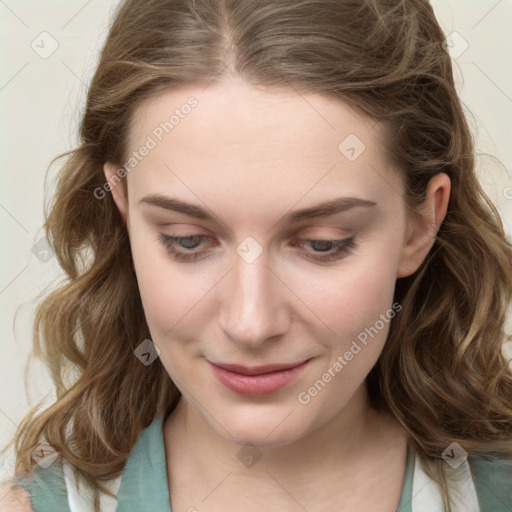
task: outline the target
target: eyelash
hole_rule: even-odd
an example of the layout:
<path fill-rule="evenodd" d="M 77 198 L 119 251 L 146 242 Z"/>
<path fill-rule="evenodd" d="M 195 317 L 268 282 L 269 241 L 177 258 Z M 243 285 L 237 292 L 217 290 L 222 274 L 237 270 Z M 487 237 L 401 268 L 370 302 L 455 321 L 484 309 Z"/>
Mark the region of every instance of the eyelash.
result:
<path fill-rule="evenodd" d="M 310 260 L 323 263 L 338 260 L 351 253 L 355 246 L 354 237 L 350 237 L 345 239 L 317 239 L 305 240 L 301 242 L 324 242 L 332 245 L 335 251 L 325 256 L 315 257 L 305 257 Z M 191 239 L 195 237 L 203 239 L 210 237 L 203 235 L 194 235 L 177 237 L 161 233 L 158 238 L 161 243 L 174 258 L 179 261 L 194 261 L 201 257 L 202 254 L 210 252 L 212 250 L 192 253 L 182 253 L 175 250 L 175 243 L 178 243 L 182 240 Z M 296 246 L 301 244 L 292 244 Z"/>

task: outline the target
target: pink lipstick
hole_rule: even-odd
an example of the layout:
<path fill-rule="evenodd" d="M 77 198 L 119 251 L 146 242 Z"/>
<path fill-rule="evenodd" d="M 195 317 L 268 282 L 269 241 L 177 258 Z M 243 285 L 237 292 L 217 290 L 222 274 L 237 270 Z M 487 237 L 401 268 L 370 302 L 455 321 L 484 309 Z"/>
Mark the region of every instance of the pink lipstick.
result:
<path fill-rule="evenodd" d="M 276 364 L 253 367 L 246 367 L 241 365 L 224 363 L 220 362 L 213 363 L 209 361 L 211 367 L 214 375 L 223 385 L 232 391 L 245 396 L 259 396 L 271 394 L 276 392 L 293 382 L 307 365 L 310 359 L 295 363 L 285 364 Z"/>

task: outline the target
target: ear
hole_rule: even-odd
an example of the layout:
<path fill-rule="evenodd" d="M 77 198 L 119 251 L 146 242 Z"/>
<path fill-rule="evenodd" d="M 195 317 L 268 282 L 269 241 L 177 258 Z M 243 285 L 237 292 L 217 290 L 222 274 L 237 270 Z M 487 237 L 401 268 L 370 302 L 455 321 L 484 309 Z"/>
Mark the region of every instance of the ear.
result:
<path fill-rule="evenodd" d="M 126 179 L 126 177 L 120 178 L 117 173 L 119 166 L 107 161 L 104 165 L 104 172 L 112 194 L 114 200 L 124 222 L 127 222 L 128 203 L 121 181 L 122 179 Z"/>
<path fill-rule="evenodd" d="M 414 273 L 419 267 L 434 244 L 437 233 L 446 215 L 450 195 L 451 185 L 450 178 L 444 173 L 439 173 L 430 180 L 427 190 L 424 202 L 421 207 L 419 213 L 413 215 L 408 220 L 408 225 L 406 237 L 405 236 L 406 244 L 403 246 L 402 253 L 397 272 L 397 278 L 405 277 Z"/>

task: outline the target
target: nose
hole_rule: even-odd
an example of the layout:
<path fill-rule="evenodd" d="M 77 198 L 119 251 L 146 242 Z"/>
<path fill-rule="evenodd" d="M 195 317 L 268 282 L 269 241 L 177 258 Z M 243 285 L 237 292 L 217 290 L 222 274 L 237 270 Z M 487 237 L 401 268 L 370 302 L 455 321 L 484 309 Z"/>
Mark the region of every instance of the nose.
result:
<path fill-rule="evenodd" d="M 220 327 L 233 342 L 248 347 L 257 347 L 272 339 L 284 334 L 289 329 L 290 317 L 286 307 L 286 288 L 276 274 L 268 265 L 266 253 L 264 252 L 254 261 L 250 264 L 236 254 L 234 260 L 234 267 L 224 281 L 220 317 Z"/>

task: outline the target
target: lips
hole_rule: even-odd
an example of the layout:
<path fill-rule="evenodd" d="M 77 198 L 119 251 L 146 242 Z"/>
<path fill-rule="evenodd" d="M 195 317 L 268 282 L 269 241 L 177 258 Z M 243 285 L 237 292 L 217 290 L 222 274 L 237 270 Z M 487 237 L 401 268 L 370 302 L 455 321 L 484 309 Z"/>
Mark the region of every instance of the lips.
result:
<path fill-rule="evenodd" d="M 218 367 L 229 371 L 235 373 L 243 375 L 260 375 L 273 372 L 286 370 L 297 367 L 308 360 L 303 360 L 295 363 L 283 364 L 274 364 L 259 366 L 248 367 L 241 365 L 216 362 L 215 363 L 211 362 L 213 364 Z"/>
<path fill-rule="evenodd" d="M 311 359 L 294 363 L 278 364 L 248 367 L 242 365 L 227 363 L 213 363 L 208 361 L 213 374 L 220 383 L 229 390 L 238 394 L 252 397 L 272 394 L 284 388 L 293 382 L 300 374 L 309 363 Z"/>

